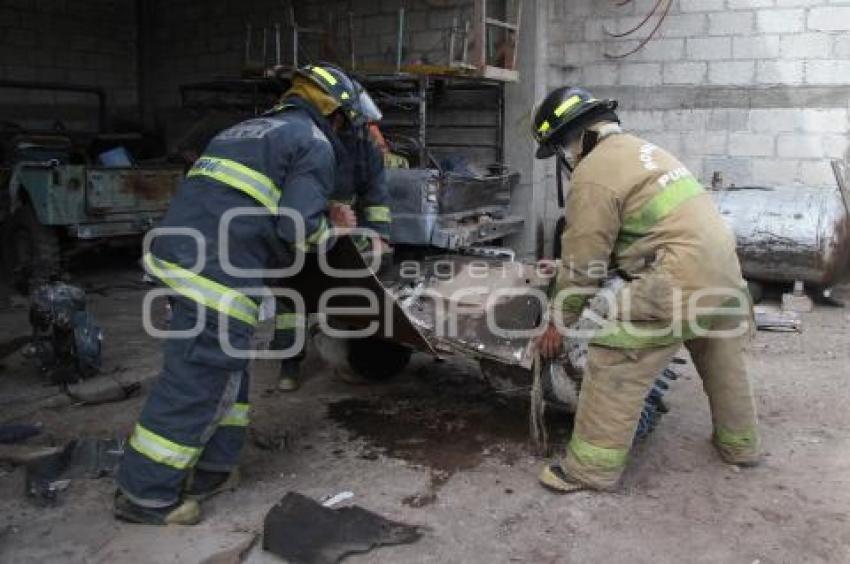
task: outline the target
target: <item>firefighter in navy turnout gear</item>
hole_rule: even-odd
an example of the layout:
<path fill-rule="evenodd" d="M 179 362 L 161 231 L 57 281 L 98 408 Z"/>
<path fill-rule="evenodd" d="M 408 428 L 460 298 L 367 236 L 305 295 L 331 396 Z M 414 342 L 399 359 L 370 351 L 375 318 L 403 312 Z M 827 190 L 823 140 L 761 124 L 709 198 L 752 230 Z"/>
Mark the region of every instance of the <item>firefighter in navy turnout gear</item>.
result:
<path fill-rule="evenodd" d="M 172 309 L 171 332 L 201 329 L 189 338 L 169 337 L 164 344 L 164 365 L 129 439 L 118 473 L 114 510 L 117 518 L 147 524 L 194 524 L 200 520 L 199 501 L 235 485 L 238 456 L 244 441 L 249 414 L 247 362 L 251 339 L 257 321 L 265 270 L 290 265 L 295 252 L 315 248 L 331 235 L 331 226 L 345 228 L 357 225 L 351 208 L 327 206 L 333 190 L 337 153 L 342 151 L 335 132 L 357 118 L 356 91 L 352 82 L 342 71 L 329 65 L 309 65 L 296 71 L 288 98 L 265 115 L 239 123 L 216 136 L 188 173 L 176 194 L 149 251 L 143 259 L 146 270 L 169 289 Z M 295 220 L 284 214 L 285 208 L 296 214 L 306 227 L 299 237 Z M 241 213 L 224 224 L 221 219 L 239 207 Z M 233 355 L 224 340 L 245 355 Z"/>
<path fill-rule="evenodd" d="M 369 127 L 383 119 L 380 111 L 368 93 L 358 82 L 353 81 L 358 91 L 358 119 L 353 128 L 340 131 L 339 137 L 345 153 L 338 158 L 334 193 L 331 197 L 331 205 L 353 206 L 356 212 L 358 226 L 373 230 L 376 236 L 368 240 L 362 237 L 356 239 L 361 250 L 369 249 L 373 252 L 389 252 L 390 221 L 389 194 L 386 184 L 383 154 L 374 141 Z M 285 350 L 295 345 L 297 328 L 306 326 L 306 320 L 294 311 L 290 300 L 281 297 L 276 299 L 275 332 L 271 346 L 272 350 Z M 279 390 L 286 392 L 297 390 L 300 386 L 302 379 L 300 368 L 304 356 L 303 347 L 299 354 L 281 361 L 278 386 Z"/>

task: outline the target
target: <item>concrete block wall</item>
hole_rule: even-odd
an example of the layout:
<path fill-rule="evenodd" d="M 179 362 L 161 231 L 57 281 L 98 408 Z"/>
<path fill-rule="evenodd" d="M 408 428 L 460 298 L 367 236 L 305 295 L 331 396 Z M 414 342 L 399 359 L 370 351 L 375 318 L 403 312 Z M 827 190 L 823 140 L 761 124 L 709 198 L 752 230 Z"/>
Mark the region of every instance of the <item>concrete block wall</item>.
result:
<path fill-rule="evenodd" d="M 107 91 L 107 102 L 113 115 L 135 117 L 137 103 L 136 74 L 136 21 L 133 0 L 0 0 L 0 79 L 26 81 L 54 82 L 101 86 Z M 40 119 L 28 125 L 45 126 L 52 124 L 51 116 L 63 116 L 69 110 L 85 123 L 65 123 L 70 128 L 92 126 L 88 119 L 94 114 L 78 106 L 88 106 L 90 99 L 75 95 L 40 92 L 0 91 L 0 104 L 5 120 L 38 112 Z"/>
<path fill-rule="evenodd" d="M 549 0 L 549 87 L 573 81 L 620 100 L 624 125 L 678 154 L 695 173 L 707 181 L 718 170 L 730 184 L 801 184 L 831 187 L 835 185 L 827 159 L 844 158 L 848 148 L 850 73 L 850 2 L 829 0 L 676 0 L 656 37 L 645 48 L 623 59 L 609 58 L 632 50 L 654 25 L 656 17 L 632 37 L 614 38 L 605 33 L 622 33 L 636 26 L 651 9 L 655 0 L 637 0 L 619 9 L 611 3 L 586 0 Z"/>
<path fill-rule="evenodd" d="M 151 11 L 154 34 L 151 57 L 154 66 L 152 91 L 160 108 L 176 105 L 179 84 L 226 76 L 239 77 L 245 58 L 246 24 L 252 25 L 254 37 L 253 59 L 261 59 L 261 29 L 268 28 L 267 61 L 275 61 L 273 29 L 276 22 L 282 25 L 282 57 L 285 63 L 292 60 L 291 33 L 285 28 L 289 18 L 289 3 L 279 0 L 152 0 L 155 4 Z M 360 67 L 390 66 L 395 64 L 399 7 L 405 7 L 404 62 L 446 63 L 450 30 L 455 17 L 461 22 L 472 19 L 472 0 L 463 0 L 435 3 L 424 0 L 327 0 L 322 2 L 295 2 L 295 16 L 300 26 L 319 27 L 332 31 L 325 39 L 304 38 L 302 48 L 313 57 L 330 54 L 342 64 L 349 65 L 349 13 L 351 13 L 356 64 Z"/>
<path fill-rule="evenodd" d="M 847 157 L 850 112 L 850 0 L 674 0 L 670 12 L 655 37 L 643 49 L 625 58 L 612 58 L 634 49 L 659 19 L 655 16 L 636 34 L 618 39 L 605 33 L 621 34 L 637 26 L 652 9 L 656 0 L 635 0 L 619 8 L 612 2 L 592 0 L 545 0 L 547 15 L 546 46 L 547 85 L 549 89 L 565 84 L 582 84 L 598 95 L 619 99 L 624 126 L 675 153 L 706 184 L 717 170 L 726 184 L 805 185 L 834 189 L 835 183 L 828 159 Z M 556 206 L 554 189 L 546 190 L 546 245 L 551 239 L 549 230 L 561 212 Z M 545 170 L 546 184 L 555 185 L 552 165 Z"/>

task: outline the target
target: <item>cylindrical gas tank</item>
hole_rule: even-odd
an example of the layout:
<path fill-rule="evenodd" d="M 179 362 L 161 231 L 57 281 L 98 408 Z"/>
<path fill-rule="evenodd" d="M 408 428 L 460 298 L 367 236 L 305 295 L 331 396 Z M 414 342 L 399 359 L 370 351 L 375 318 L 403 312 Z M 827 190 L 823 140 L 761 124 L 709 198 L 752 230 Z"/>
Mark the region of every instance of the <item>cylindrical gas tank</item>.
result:
<path fill-rule="evenodd" d="M 776 282 L 791 282 L 799 280 L 816 287 L 827 288 L 847 279 L 850 268 L 850 219 L 839 191 L 801 187 L 785 188 L 737 187 L 711 192 L 719 211 L 731 226 L 737 238 L 737 247 L 745 278 L 753 280 Z"/>

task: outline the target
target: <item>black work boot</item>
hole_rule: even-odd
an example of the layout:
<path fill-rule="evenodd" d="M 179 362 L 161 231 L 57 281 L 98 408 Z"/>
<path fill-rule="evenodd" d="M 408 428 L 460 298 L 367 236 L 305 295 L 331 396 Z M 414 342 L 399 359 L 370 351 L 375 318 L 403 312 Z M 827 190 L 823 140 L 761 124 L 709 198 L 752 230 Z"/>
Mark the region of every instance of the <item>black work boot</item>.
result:
<path fill-rule="evenodd" d="M 190 477 L 184 494 L 186 499 L 195 501 L 199 503 L 205 501 L 214 496 L 225 491 L 230 491 L 235 490 L 239 483 L 240 479 L 238 469 L 228 472 L 219 472 L 196 469 L 192 472 Z"/>
<path fill-rule="evenodd" d="M 163 526 L 168 525 L 194 525 L 201 521 L 200 507 L 195 500 L 181 500 L 172 505 L 160 508 L 145 507 L 134 503 L 118 490 L 115 494 L 113 511 L 116 518 L 132 523 Z"/>

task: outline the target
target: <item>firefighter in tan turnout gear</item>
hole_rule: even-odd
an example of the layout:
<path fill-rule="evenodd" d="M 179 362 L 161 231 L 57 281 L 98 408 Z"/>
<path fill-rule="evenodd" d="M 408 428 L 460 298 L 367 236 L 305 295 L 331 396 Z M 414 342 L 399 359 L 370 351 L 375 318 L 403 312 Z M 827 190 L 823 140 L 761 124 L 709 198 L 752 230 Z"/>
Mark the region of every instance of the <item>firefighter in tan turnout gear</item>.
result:
<path fill-rule="evenodd" d="M 661 370 L 669 364 L 684 343 L 690 353 L 710 403 L 713 425 L 712 443 L 725 462 L 746 467 L 759 461 L 759 441 L 753 395 L 742 352 L 750 334 L 750 304 L 735 249 L 734 237 L 695 177 L 677 159 L 656 145 L 621 131 L 614 100 L 597 100 L 584 89 L 564 87 L 554 91 L 537 107 L 533 126 L 538 158 L 557 157 L 572 174 L 566 209 L 566 229 L 562 241 L 562 258 L 551 297 L 548 326 L 536 343 L 542 359 L 553 359 L 561 353 L 563 336 L 609 273 L 615 272 L 628 281 L 612 302 L 606 324 L 592 339 L 571 440 L 564 458 L 543 468 L 540 479 L 545 486 L 563 492 L 587 489 L 613 489 L 624 469 L 645 396 Z"/>

